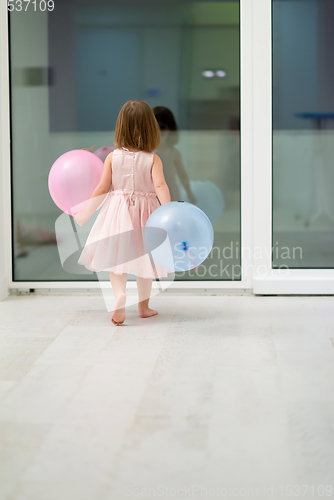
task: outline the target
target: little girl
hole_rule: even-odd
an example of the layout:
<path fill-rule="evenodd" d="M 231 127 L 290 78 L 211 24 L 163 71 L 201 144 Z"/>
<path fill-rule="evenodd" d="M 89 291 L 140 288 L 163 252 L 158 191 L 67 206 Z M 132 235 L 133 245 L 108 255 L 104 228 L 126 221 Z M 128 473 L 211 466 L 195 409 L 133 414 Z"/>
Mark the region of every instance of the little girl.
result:
<path fill-rule="evenodd" d="M 158 123 L 150 106 L 141 100 L 133 100 L 124 104 L 118 116 L 115 132 L 115 145 L 117 149 L 110 153 L 105 160 L 103 173 L 99 184 L 94 191 L 86 209 L 75 216 L 75 220 L 81 227 L 91 217 L 112 185 L 113 189 L 108 195 L 88 236 L 86 244 L 77 262 L 94 272 L 108 270 L 116 301 L 111 320 L 117 326 L 125 321 L 125 313 L 127 273 L 134 274 L 137 278 L 139 315 L 143 319 L 157 314 L 157 311 L 150 309 L 149 304 L 153 278 L 168 277 L 168 271 L 154 262 L 146 251 L 143 242 L 143 229 L 151 213 L 162 204 L 171 202 L 170 193 L 164 177 L 162 163 L 158 155 L 152 151 L 159 145 L 160 135 Z"/>

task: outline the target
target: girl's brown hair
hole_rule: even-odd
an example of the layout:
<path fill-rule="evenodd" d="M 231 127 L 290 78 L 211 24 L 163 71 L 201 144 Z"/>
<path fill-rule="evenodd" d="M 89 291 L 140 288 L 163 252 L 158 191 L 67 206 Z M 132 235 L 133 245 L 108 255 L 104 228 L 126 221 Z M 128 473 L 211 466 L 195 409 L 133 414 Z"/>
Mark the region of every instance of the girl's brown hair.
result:
<path fill-rule="evenodd" d="M 158 106 L 153 108 L 154 113 L 160 129 L 162 131 L 168 131 L 169 133 L 167 137 L 166 142 L 171 145 L 174 145 L 178 143 L 179 139 L 178 127 L 174 115 L 170 109 L 163 106 Z"/>
<path fill-rule="evenodd" d="M 133 100 L 125 103 L 121 109 L 117 119 L 115 131 L 115 138 L 114 143 L 116 147 L 120 148 L 122 147 L 138 149 L 150 152 L 158 147 L 160 140 L 160 133 L 159 126 L 152 109 L 148 104 L 140 100 Z"/>

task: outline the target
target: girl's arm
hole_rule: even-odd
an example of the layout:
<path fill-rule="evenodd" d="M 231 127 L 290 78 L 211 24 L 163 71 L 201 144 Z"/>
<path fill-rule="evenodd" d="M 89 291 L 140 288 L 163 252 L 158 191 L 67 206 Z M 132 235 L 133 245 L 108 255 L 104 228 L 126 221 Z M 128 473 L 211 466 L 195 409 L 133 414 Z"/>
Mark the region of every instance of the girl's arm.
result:
<path fill-rule="evenodd" d="M 182 184 L 186 191 L 188 199 L 192 204 L 195 200 L 195 198 L 190 185 L 189 178 L 184 166 L 182 159 L 181 153 L 175 148 L 174 151 L 175 151 L 175 155 L 174 162 L 177 172 L 179 178 Z"/>
<path fill-rule="evenodd" d="M 162 163 L 160 157 L 154 153 L 154 158 L 152 170 L 152 177 L 156 194 L 161 204 L 162 205 L 171 201 L 170 192 L 164 177 Z"/>
<path fill-rule="evenodd" d="M 112 157 L 113 153 L 110 153 L 106 158 L 104 164 L 104 168 L 101 179 L 98 185 L 95 189 L 85 209 L 74 216 L 75 221 L 81 226 L 87 222 L 102 202 L 101 196 L 108 193 L 110 189 L 112 182 Z"/>

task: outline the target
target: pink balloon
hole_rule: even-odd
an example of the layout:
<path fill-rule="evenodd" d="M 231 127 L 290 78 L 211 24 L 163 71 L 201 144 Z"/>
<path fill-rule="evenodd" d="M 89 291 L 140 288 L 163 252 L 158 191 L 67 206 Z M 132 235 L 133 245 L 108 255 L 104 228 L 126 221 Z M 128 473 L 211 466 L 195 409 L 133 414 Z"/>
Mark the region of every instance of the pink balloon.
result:
<path fill-rule="evenodd" d="M 105 146 L 98 148 L 96 151 L 92 152 L 96 155 L 104 162 L 107 156 L 116 149 L 118 149 L 114 146 Z"/>
<path fill-rule="evenodd" d="M 54 163 L 51 168 L 48 179 L 48 183 L 50 194 L 54 202 L 61 210 L 70 215 L 74 215 L 79 212 L 85 209 L 94 191 L 101 179 L 104 167 L 103 162 L 94 154 L 85 150 L 72 150 L 60 156 Z M 100 206 L 104 203 L 104 199 Z"/>

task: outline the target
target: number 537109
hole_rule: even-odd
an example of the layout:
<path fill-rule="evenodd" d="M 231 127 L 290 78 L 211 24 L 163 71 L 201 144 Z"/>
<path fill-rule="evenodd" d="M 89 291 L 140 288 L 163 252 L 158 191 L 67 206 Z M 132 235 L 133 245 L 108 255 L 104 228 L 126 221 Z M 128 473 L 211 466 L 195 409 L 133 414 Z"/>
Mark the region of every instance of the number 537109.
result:
<path fill-rule="evenodd" d="M 15 11 L 27 11 L 29 7 L 35 11 L 39 10 L 40 12 L 48 11 L 54 11 L 54 1 L 50 0 L 46 1 L 47 0 L 8 0 L 7 3 L 8 9 L 10 12 Z"/>

